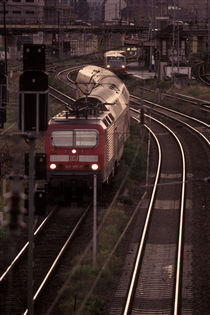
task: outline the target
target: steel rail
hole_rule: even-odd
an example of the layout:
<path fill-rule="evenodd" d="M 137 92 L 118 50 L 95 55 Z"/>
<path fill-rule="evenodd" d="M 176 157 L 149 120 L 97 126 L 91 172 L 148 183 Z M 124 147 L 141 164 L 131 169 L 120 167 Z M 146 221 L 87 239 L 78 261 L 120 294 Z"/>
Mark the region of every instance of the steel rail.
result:
<path fill-rule="evenodd" d="M 132 95 L 130 96 L 133 97 L 135 99 L 148 103 L 157 107 L 159 107 L 163 109 L 177 114 L 190 119 L 195 121 L 209 128 L 210 126 L 210 125 L 205 122 L 200 120 L 196 118 L 180 112 L 174 110 L 166 107 L 162 105 L 158 104 L 148 100 L 143 99 L 143 100 L 139 97 Z M 154 108 L 153 109 L 154 111 Z"/>
<path fill-rule="evenodd" d="M 85 65 L 79 65 L 81 66 L 76 66 L 72 68 L 71 66 L 71 68 L 67 68 L 63 70 L 61 70 L 61 71 L 57 73 L 57 78 L 61 81 L 65 83 L 60 77 L 62 74 L 68 71 L 70 72 L 71 71 L 72 72 L 79 69 L 83 67 Z M 67 79 L 68 77 L 68 72 L 67 74 Z"/>
<path fill-rule="evenodd" d="M 51 86 L 49 86 L 50 89 L 61 95 L 70 100 L 74 102 L 76 100 L 72 98 L 66 94 L 65 94 L 62 92 L 58 90 Z M 52 94 L 51 93 L 49 94 L 54 96 L 53 97 L 55 96 Z"/>
<path fill-rule="evenodd" d="M 193 104 L 193 105 L 197 105 L 203 107 L 207 106 L 205 105 L 210 105 L 210 102 L 207 100 L 197 98 L 187 95 L 179 93 L 170 94 L 162 92 L 158 92 L 154 90 L 148 88 L 142 87 L 139 88 L 142 90 L 146 90 L 144 91 L 151 92 L 156 94 L 161 93 L 159 94 L 167 97 L 172 98 Z"/>
<path fill-rule="evenodd" d="M 90 204 L 82 215 L 77 222 L 75 226 L 68 237 L 58 254 L 51 266 L 43 280 L 40 285 L 33 297 L 33 302 L 35 302 L 46 284 L 50 276 L 54 270 L 61 258 L 67 247 L 71 241 L 78 229 L 83 220 L 90 209 L 91 204 Z M 26 309 L 23 314 L 23 315 L 27 315 L 28 313 L 28 309 Z"/>
<path fill-rule="evenodd" d="M 6 270 L 1 276 L 0 278 L 0 282 L 2 282 L 5 278 L 11 269 L 22 255 L 23 255 L 28 247 L 29 243 L 28 241 L 22 248 L 13 260 Z M 34 234 L 34 236 L 38 236 L 37 235 L 42 228 L 50 218 L 56 209 L 56 207 L 55 207 L 42 222 L 35 231 Z"/>
<path fill-rule="evenodd" d="M 156 136 L 150 128 L 145 124 L 144 125 L 149 131 L 153 136 L 156 142 L 158 149 L 159 156 L 158 163 L 157 171 L 154 185 L 147 214 L 145 223 L 142 235 L 140 244 L 139 245 L 138 251 L 135 263 L 134 270 L 132 276 L 126 301 L 125 306 L 123 313 L 123 315 L 127 315 L 129 311 L 130 306 L 132 297 L 133 295 L 135 282 L 139 264 L 142 257 L 143 249 L 145 241 L 147 229 L 149 222 L 150 217 L 157 187 L 158 180 L 159 180 L 162 157 L 162 155 L 160 145 Z"/>
<path fill-rule="evenodd" d="M 181 153 L 182 157 L 182 167 L 183 171 L 181 184 L 182 184 L 181 200 L 180 213 L 180 219 L 178 239 L 177 258 L 177 263 L 175 287 L 174 306 L 174 315 L 178 315 L 179 296 L 180 278 L 181 262 L 182 244 L 183 234 L 184 206 L 185 194 L 186 172 L 186 165 L 184 151 L 180 141 L 174 132 L 168 127 L 161 122 L 154 118 L 146 114 L 146 116 L 160 124 L 170 132 L 175 138 L 180 148 Z M 133 292 L 136 279 L 136 275 L 142 254 L 143 246 L 145 241 L 145 237 L 148 225 L 148 220 L 149 220 L 148 216 L 150 216 L 152 206 L 154 200 L 151 198 L 148 210 L 146 221 L 142 235 L 140 244 L 139 248 L 132 277 L 124 310 L 123 315 L 128 315 L 130 307 L 131 299 L 133 295 Z M 158 185 L 155 180 L 155 185 Z M 153 190 L 156 189 L 154 185 Z M 157 181 L 157 174 L 156 179 Z M 136 112 L 138 111 L 134 110 Z"/>
<path fill-rule="evenodd" d="M 51 93 L 49 93 L 49 95 L 57 100 L 67 106 L 71 105 L 68 103 L 56 96 Z"/>
<path fill-rule="evenodd" d="M 175 138 L 180 148 L 182 159 L 182 172 L 183 170 L 182 179 L 182 188 L 181 197 L 180 218 L 179 230 L 178 245 L 178 252 L 177 256 L 176 273 L 175 298 L 174 296 L 174 315 L 178 315 L 179 296 L 180 280 L 181 260 L 182 246 L 183 234 L 184 214 L 185 196 L 186 176 L 186 160 L 183 148 L 181 143 L 179 139 L 175 133 L 167 126 L 163 124 L 163 123 L 152 117 L 151 118 L 160 124 L 168 130 Z"/>
<path fill-rule="evenodd" d="M 155 105 L 157 107 L 163 108 L 162 109 L 176 114 L 187 118 L 191 120 L 195 121 L 202 125 L 203 125 L 208 128 L 210 128 L 210 125 L 205 122 L 202 121 L 194 117 L 192 117 L 190 116 L 168 108 L 163 106 L 146 100 L 146 102 L 150 103 L 151 105 Z M 205 135 L 198 130 L 194 127 L 193 127 L 187 123 L 175 117 L 170 117 L 173 119 L 180 122 L 181 123 L 185 125 L 189 128 L 191 129 L 197 133 L 206 141 L 209 146 L 210 144 L 210 142 Z M 160 114 L 165 115 L 165 114 L 161 112 L 162 113 L 158 112 L 158 110 L 154 108 L 151 110 L 153 110 L 159 113 Z M 140 98 L 136 97 L 134 98 L 136 98 L 140 100 Z"/>

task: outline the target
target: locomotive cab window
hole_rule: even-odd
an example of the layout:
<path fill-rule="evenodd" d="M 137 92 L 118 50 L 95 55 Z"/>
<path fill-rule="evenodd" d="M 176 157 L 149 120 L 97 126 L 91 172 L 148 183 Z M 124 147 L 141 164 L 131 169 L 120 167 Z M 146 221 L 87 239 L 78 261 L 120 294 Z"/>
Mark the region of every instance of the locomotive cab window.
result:
<path fill-rule="evenodd" d="M 109 62 L 112 61 L 110 62 L 115 61 L 124 61 L 125 57 L 121 56 L 109 56 L 111 57 L 107 57 L 107 61 Z"/>
<path fill-rule="evenodd" d="M 98 144 L 97 143 L 98 134 L 96 130 L 75 130 L 75 146 L 78 147 L 94 147 Z"/>
<path fill-rule="evenodd" d="M 51 134 L 51 144 L 56 147 L 66 147 L 73 146 L 73 131 L 69 130 L 65 130 L 67 131 L 53 131 Z"/>
<path fill-rule="evenodd" d="M 97 130 L 90 130 L 88 129 L 84 130 L 80 130 L 76 129 L 78 130 L 61 130 L 53 131 L 51 134 L 51 145 L 57 147 L 94 147 L 97 145 L 98 141 L 98 134 Z"/>

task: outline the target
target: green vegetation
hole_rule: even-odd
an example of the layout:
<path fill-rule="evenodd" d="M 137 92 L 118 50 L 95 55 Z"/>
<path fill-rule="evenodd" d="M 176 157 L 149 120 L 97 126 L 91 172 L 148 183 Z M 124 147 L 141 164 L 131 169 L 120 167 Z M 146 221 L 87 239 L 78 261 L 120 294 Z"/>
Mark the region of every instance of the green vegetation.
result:
<path fill-rule="evenodd" d="M 207 86 L 202 85 L 198 83 L 198 82 L 194 80 L 188 86 L 184 88 L 183 89 L 182 93 L 193 97 L 198 98 L 205 100 L 210 101 L 210 96 L 209 87 Z"/>
<path fill-rule="evenodd" d="M 173 94 L 178 93 L 183 94 L 194 97 L 200 99 L 210 101 L 209 87 L 204 85 L 200 83 L 196 80 L 189 80 L 187 85 L 180 89 L 175 88 L 171 80 L 159 81 L 156 79 L 149 80 L 144 83 L 138 82 L 133 78 L 129 78 L 125 82 L 131 94 L 135 95 L 143 99 L 147 99 L 148 100 L 156 103 L 160 103 L 165 106 L 173 109 L 177 109 L 179 111 L 188 115 L 192 115 L 193 116 L 204 121 L 209 122 L 209 118 L 204 111 L 201 111 L 199 107 L 195 105 L 188 103 L 176 100 L 163 95 L 164 93 Z M 153 92 L 145 90 L 141 88 L 153 89 Z"/>
<path fill-rule="evenodd" d="M 165 93 L 173 93 L 177 92 L 183 94 L 210 101 L 210 98 L 209 87 L 202 84 L 196 80 L 189 80 L 187 85 L 183 86 L 184 87 L 180 90 L 175 88 L 173 82 L 170 80 L 164 80 L 158 81 L 160 80 L 154 79 L 148 80 L 144 83 L 136 81 L 137 80 L 133 78 L 129 78 L 125 80 L 125 84 L 126 84 L 130 92 L 131 93 L 140 97 L 144 95 L 145 97 L 145 92 L 142 91 L 141 87 L 146 88 L 153 89 L 154 91 L 158 91 Z M 149 94 L 147 95 L 151 97 L 151 93 L 147 93 Z"/>

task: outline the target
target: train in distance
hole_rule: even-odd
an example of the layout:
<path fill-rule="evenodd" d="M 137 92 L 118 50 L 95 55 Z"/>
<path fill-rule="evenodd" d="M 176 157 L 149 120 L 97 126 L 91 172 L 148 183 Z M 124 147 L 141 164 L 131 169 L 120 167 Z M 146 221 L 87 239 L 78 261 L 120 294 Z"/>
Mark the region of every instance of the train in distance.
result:
<path fill-rule="evenodd" d="M 88 65 L 79 70 L 76 80 L 77 92 L 77 98 L 73 106 L 67 110 L 61 112 L 52 118 L 49 122 L 47 131 L 45 135 L 45 149 L 47 164 L 47 172 L 48 194 L 49 200 L 53 202 L 64 201 L 75 194 L 76 189 L 79 193 L 79 198 L 82 198 L 93 185 L 93 175 L 97 174 L 97 183 L 98 191 L 101 191 L 103 184 L 109 181 L 110 176 L 114 175 L 115 169 L 118 165 L 123 153 L 125 143 L 129 135 L 130 124 L 129 105 L 129 93 L 124 83 L 112 72 L 106 69 L 92 65 Z"/>
<path fill-rule="evenodd" d="M 108 51 L 104 53 L 104 56 L 105 68 L 112 71 L 117 74 L 122 74 L 126 72 L 126 60 L 125 51 L 123 50 L 116 50 L 112 51 Z"/>

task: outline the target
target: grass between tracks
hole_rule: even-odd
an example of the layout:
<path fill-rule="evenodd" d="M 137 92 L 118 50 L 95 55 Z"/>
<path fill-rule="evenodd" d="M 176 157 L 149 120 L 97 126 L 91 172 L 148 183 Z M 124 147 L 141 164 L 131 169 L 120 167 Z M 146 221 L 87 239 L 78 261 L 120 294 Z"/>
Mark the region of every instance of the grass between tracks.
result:
<path fill-rule="evenodd" d="M 192 105 L 189 103 L 175 100 L 177 99 L 168 98 L 167 96 L 161 95 L 161 93 L 166 93 L 171 94 L 178 93 L 183 94 L 203 100 L 210 101 L 210 95 L 208 86 L 203 85 L 196 80 L 189 80 L 187 85 L 180 89 L 175 88 L 173 84 L 170 80 L 163 81 L 159 81 L 154 79 L 148 80 L 144 83 L 140 82 L 137 83 L 134 78 L 128 77 L 130 78 L 125 79 L 125 83 L 129 89 L 130 93 L 139 97 L 145 99 L 158 103 L 160 103 L 165 106 L 179 111 L 185 113 L 183 114 L 191 115 L 197 118 L 208 122 L 210 121 L 210 117 L 197 106 Z M 153 90 L 158 93 L 153 93 L 148 91 L 142 90 L 141 87 L 144 87 Z"/>
<path fill-rule="evenodd" d="M 98 245 L 97 250 L 97 266 L 94 267 L 92 261 L 92 249 L 90 250 L 81 264 L 77 266 L 76 271 L 71 278 L 66 288 L 64 297 L 60 305 L 62 314 L 77 314 L 84 302 L 84 306 L 78 314 L 86 315 L 103 314 L 107 314 L 112 301 L 117 284 L 118 284 L 121 271 L 125 258 L 125 251 L 122 255 L 123 245 L 120 243 L 116 251 L 112 252 L 127 223 L 132 212 L 143 191 L 140 192 L 139 183 L 144 181 L 145 177 L 146 151 L 146 145 L 139 135 L 139 126 L 132 124 L 131 131 L 131 135 L 127 142 L 119 169 L 111 184 L 112 190 L 115 191 L 122 181 L 125 173 L 129 168 L 132 163 L 133 156 L 134 156 L 139 143 L 141 140 L 141 145 L 131 170 L 127 179 L 122 193 L 108 215 L 100 232 L 97 241 Z M 106 213 L 106 209 L 99 209 L 98 214 L 98 226 L 102 221 Z M 106 262 L 109 256 L 111 257 L 109 263 Z M 79 257 L 75 257 L 75 265 L 77 260 L 78 262 Z M 98 276 L 98 280 L 93 287 L 93 284 Z M 100 277 L 98 275 L 101 271 Z M 90 296 L 88 296 L 91 290 Z"/>

